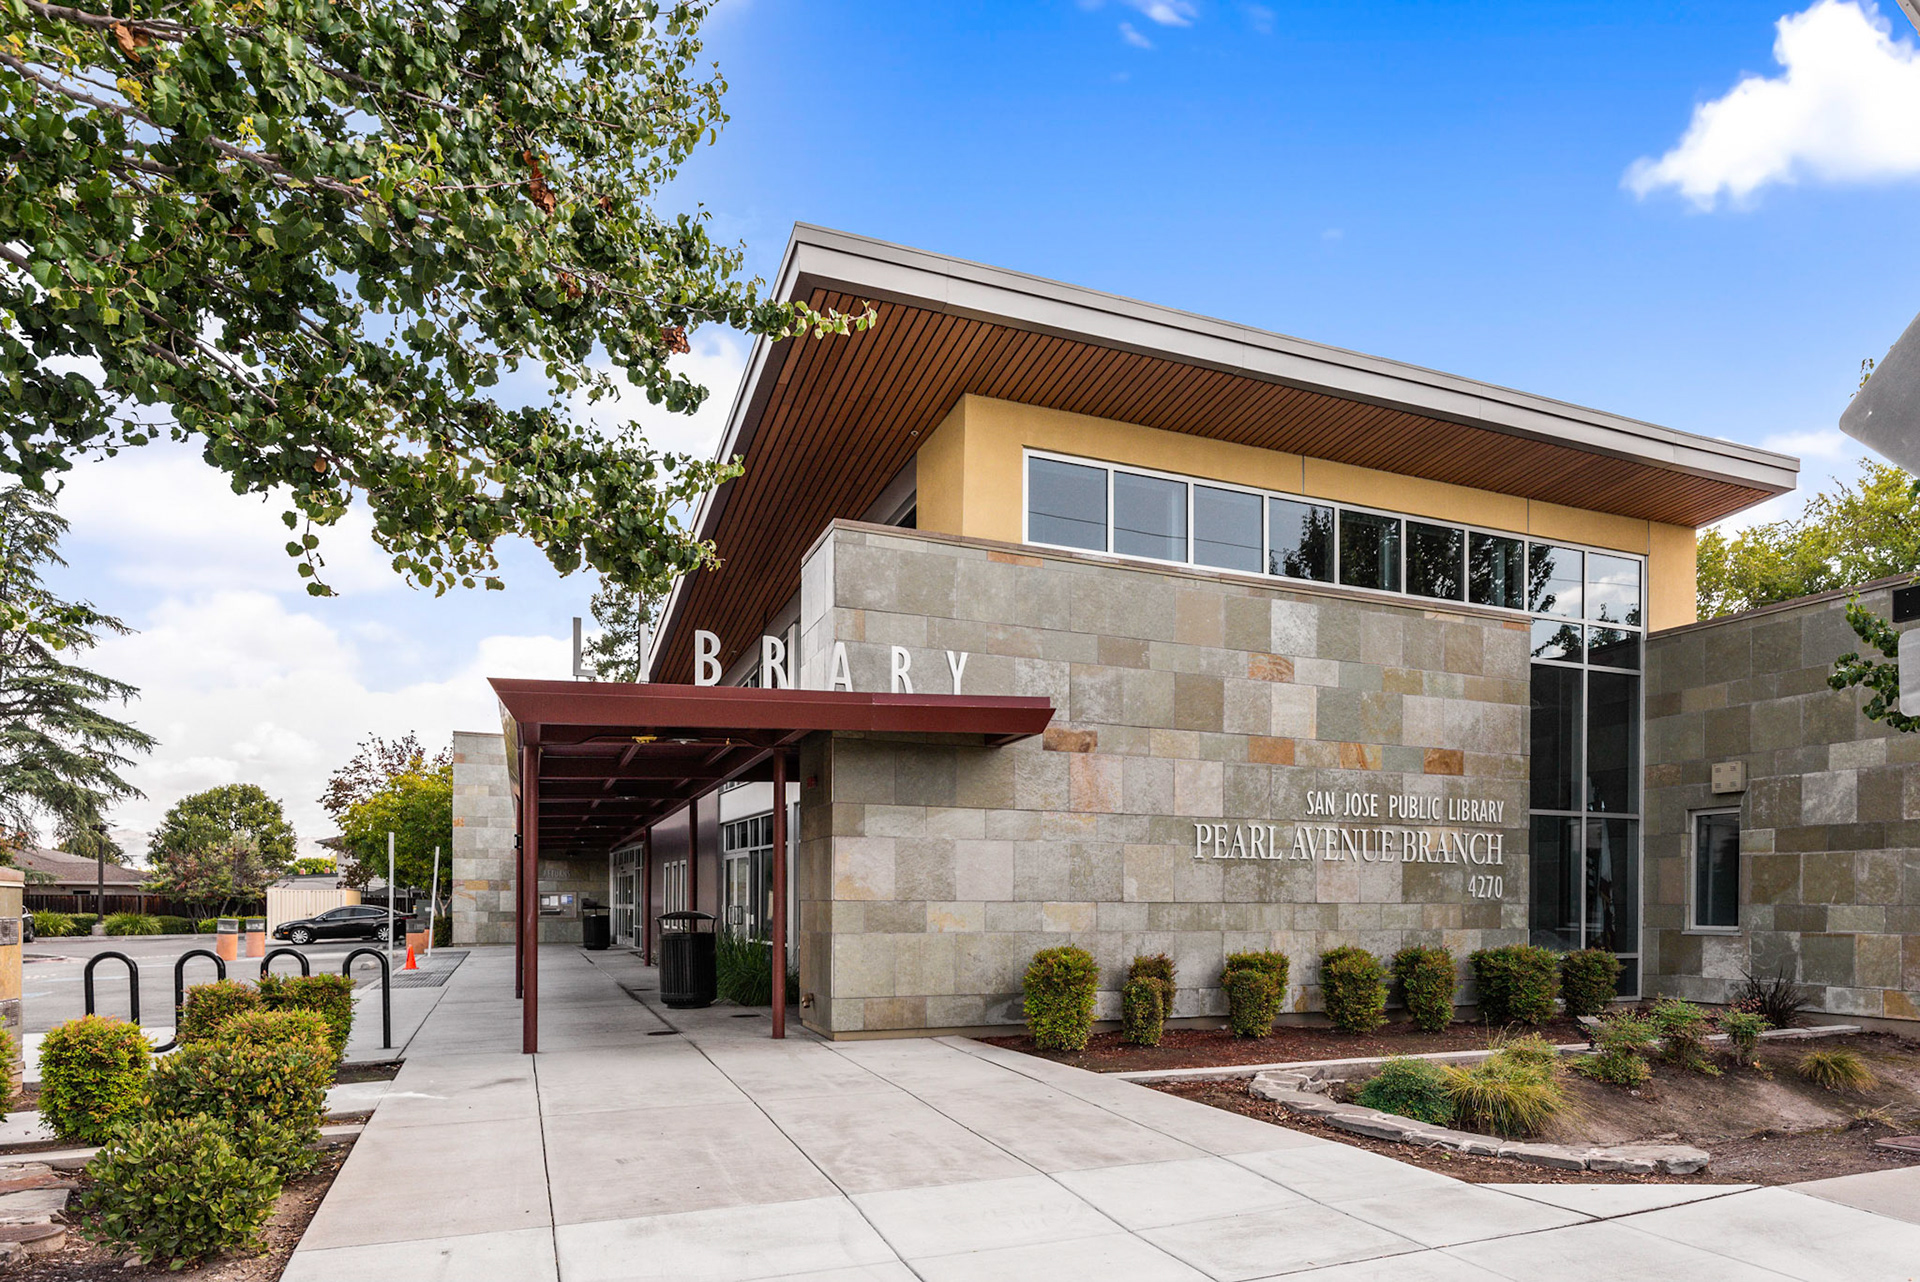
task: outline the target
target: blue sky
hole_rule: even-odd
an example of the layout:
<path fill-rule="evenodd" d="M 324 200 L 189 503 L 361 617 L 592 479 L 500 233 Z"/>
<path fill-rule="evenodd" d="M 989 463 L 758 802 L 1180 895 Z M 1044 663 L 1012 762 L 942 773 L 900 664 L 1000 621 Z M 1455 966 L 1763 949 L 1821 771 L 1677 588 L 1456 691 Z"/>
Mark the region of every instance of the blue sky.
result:
<path fill-rule="evenodd" d="M 1878 356 L 1920 308 L 1920 270 L 1906 240 L 1920 202 L 1920 62 L 1898 9 L 1836 3 L 1374 4 L 1129 0 L 927 5 L 731 0 L 709 26 L 708 49 L 731 81 L 729 127 L 688 168 L 671 202 L 705 204 L 721 237 L 746 242 L 752 272 L 771 274 L 793 221 L 819 222 L 1804 455 L 1813 488 L 1860 453 L 1832 431 L 1864 356 Z M 487 728 L 494 714 L 481 675 L 565 675 L 567 629 L 593 584 L 559 580 L 527 549 L 506 550 L 508 592 L 435 599 L 404 588 L 355 529 L 327 541 L 342 599 L 308 600 L 278 549 L 276 510 L 234 498 L 190 452 L 160 449 L 80 468 L 68 497 L 70 588 L 121 614 L 142 633 L 104 645 L 95 661 L 146 690 L 132 715 L 164 745 L 134 776 L 150 794 L 115 817 L 143 829 L 183 793 L 229 780 L 256 780 L 283 797 L 305 837 L 327 835 L 311 798 L 362 733 Z M 634 407 L 657 440 L 709 450 L 747 349 L 737 336 L 698 334 L 688 366 L 715 386 L 712 407 L 691 423 Z"/>

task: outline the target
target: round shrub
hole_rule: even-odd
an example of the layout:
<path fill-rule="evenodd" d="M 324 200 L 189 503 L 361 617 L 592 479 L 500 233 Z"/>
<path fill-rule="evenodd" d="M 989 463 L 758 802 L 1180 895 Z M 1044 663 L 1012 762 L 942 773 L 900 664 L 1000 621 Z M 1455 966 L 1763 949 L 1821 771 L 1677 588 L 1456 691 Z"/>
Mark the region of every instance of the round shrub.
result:
<path fill-rule="evenodd" d="M 187 917 L 168 915 L 161 915 L 156 918 L 161 928 L 161 933 L 169 935 L 194 933 L 194 922 Z"/>
<path fill-rule="evenodd" d="M 239 1046 L 269 1046 L 301 1044 L 331 1052 L 331 1029 L 323 1016 L 312 1010 L 285 1009 L 281 1010 L 252 1010 L 234 1014 L 220 1024 L 212 1040 L 222 1045 Z"/>
<path fill-rule="evenodd" d="M 41 1087 L 38 1106 L 43 1120 L 61 1140 L 92 1145 L 103 1143 L 116 1123 L 137 1113 L 145 1095 L 152 1057 L 150 1045 L 138 1026 L 121 1020 L 88 1015 L 56 1026 L 45 1035 L 40 1051 Z"/>
<path fill-rule="evenodd" d="M 211 1040 L 226 1021 L 241 1013 L 262 1009 L 262 1000 L 258 991 L 245 983 L 232 980 L 221 980 L 216 982 L 188 987 L 184 1004 L 178 1019 L 177 1040 L 182 1044 Z"/>
<path fill-rule="evenodd" d="M 1599 1016 L 1618 995 L 1618 982 L 1622 966 L 1618 957 L 1611 952 L 1600 949 L 1583 949 L 1564 954 L 1560 961 L 1560 989 L 1566 1014 L 1571 1017 Z"/>
<path fill-rule="evenodd" d="M 1158 982 L 1162 989 L 1162 1018 L 1172 1017 L 1176 987 L 1174 962 L 1169 955 L 1159 954 L 1135 956 L 1129 967 L 1128 974 L 1129 981 L 1144 978 Z"/>
<path fill-rule="evenodd" d="M 442 913 L 434 917 L 432 946 L 436 948 L 450 947 L 452 943 L 452 920 L 450 914 Z"/>
<path fill-rule="evenodd" d="M 264 1006 L 271 1010 L 298 1009 L 315 1011 L 325 1018 L 330 1027 L 332 1044 L 336 1055 L 344 1054 L 354 1018 L 353 993 L 354 983 L 350 977 L 342 975 L 324 975 L 285 977 L 267 975 L 259 981 L 259 990 Z"/>
<path fill-rule="evenodd" d="M 213 918 L 199 919 L 195 925 L 195 934 L 214 934 L 217 930 L 217 919 Z"/>
<path fill-rule="evenodd" d="M 1513 945 L 1473 952 L 1468 959 L 1475 978 L 1481 1018 L 1490 1025 L 1516 1023 L 1541 1024 L 1552 1018 L 1556 993 L 1557 967 L 1554 953 L 1539 946 Z"/>
<path fill-rule="evenodd" d="M 0 1028 L 0 1121 L 4 1121 L 14 1101 L 12 1082 L 14 1070 L 20 1065 L 18 1046 L 12 1034 Z"/>
<path fill-rule="evenodd" d="M 1346 1032 L 1362 1033 L 1371 1031 L 1385 1022 L 1384 1010 L 1387 994 L 1385 975 L 1378 959 L 1367 950 L 1352 946 L 1343 946 L 1328 951 L 1321 957 L 1320 976 L 1325 1013 L 1336 1028 Z"/>
<path fill-rule="evenodd" d="M 1741 1011 L 1729 1011 L 1719 1017 L 1719 1025 L 1727 1035 L 1738 1062 L 1745 1064 L 1754 1064 L 1760 1035 L 1769 1027 L 1766 1019 L 1757 1013 Z"/>
<path fill-rule="evenodd" d="M 1061 1051 L 1079 1051 L 1086 1046 L 1092 1027 L 1098 979 L 1098 967 L 1092 956 L 1079 947 L 1067 946 L 1037 951 L 1023 977 L 1024 1008 L 1028 1029 L 1039 1049 Z"/>
<path fill-rule="evenodd" d="M 1598 1050 L 1596 1054 L 1576 1058 L 1572 1063 L 1574 1070 L 1596 1080 L 1631 1089 L 1645 1083 L 1652 1075 L 1645 1057 L 1657 1043 L 1658 1033 L 1653 1023 L 1629 1010 L 1620 1010 L 1602 1018 L 1595 1036 Z"/>
<path fill-rule="evenodd" d="M 1400 986 L 1403 1000 L 1412 1022 L 1422 1031 L 1439 1032 L 1447 1028 L 1454 1016 L 1453 998 L 1456 985 L 1455 969 L 1452 955 L 1443 947 L 1411 946 L 1398 951 L 1392 960 L 1392 978 Z"/>
<path fill-rule="evenodd" d="M 36 936 L 50 938 L 68 937 L 80 933 L 72 915 L 60 912 L 35 910 L 34 915 L 34 925 Z"/>
<path fill-rule="evenodd" d="M 243 1157 L 267 1163 L 284 1177 L 310 1170 L 318 1157 L 311 1146 L 317 1141 L 336 1061 L 329 1047 L 310 1041 L 241 1044 L 219 1041 L 184 1045 L 154 1066 L 150 1084 L 150 1115 L 164 1119 L 206 1116 L 222 1119 L 232 1127 L 235 1146 Z"/>
<path fill-rule="evenodd" d="M 1689 1070 L 1715 1076 L 1719 1071 L 1706 1056 L 1705 1038 L 1711 1025 L 1711 1017 L 1705 1009 L 1690 1002 L 1674 998 L 1661 998 L 1650 1011 L 1650 1019 L 1662 1040 L 1662 1055 L 1668 1062 Z"/>
<path fill-rule="evenodd" d="M 1230 954 L 1225 958 L 1221 983 L 1228 996 L 1230 1025 L 1237 1036 L 1264 1037 L 1271 1033 L 1274 1023 L 1284 1006 L 1290 969 L 1289 959 L 1283 953 L 1272 951 L 1253 951 Z M 1258 976 L 1264 983 L 1234 977 L 1244 974 Z"/>
<path fill-rule="evenodd" d="M 1376 1075 L 1363 1084 L 1356 1101 L 1366 1107 L 1439 1126 L 1450 1126 L 1454 1117 L 1454 1106 L 1445 1069 L 1432 1061 L 1411 1057 L 1395 1057 L 1387 1060 Z"/>
<path fill-rule="evenodd" d="M 110 936 L 149 936 L 163 933 L 159 919 L 151 915 L 131 912 L 118 912 L 109 915 L 106 919 L 105 933 Z"/>
<path fill-rule="evenodd" d="M 1142 976 L 1128 980 L 1122 994 L 1123 1039 L 1130 1044 L 1155 1047 L 1161 1042 L 1164 1026 L 1164 992 L 1158 980 Z"/>
<path fill-rule="evenodd" d="M 1533 1135 L 1565 1108 L 1565 1098 L 1554 1071 L 1523 1055 L 1513 1055 L 1502 1049 L 1483 1062 L 1468 1068 L 1450 1067 L 1445 1070 L 1457 1120 L 1467 1128 L 1505 1137 Z"/>
<path fill-rule="evenodd" d="M 94 1216 L 88 1235 L 119 1250 L 136 1250 L 143 1263 L 180 1267 L 223 1250 L 260 1248 L 258 1232 L 272 1211 L 282 1182 L 271 1167 L 241 1155 L 229 1126 L 215 1118 L 198 1116 L 144 1121 L 115 1137 L 88 1165 L 93 1182 L 82 1203 Z"/>

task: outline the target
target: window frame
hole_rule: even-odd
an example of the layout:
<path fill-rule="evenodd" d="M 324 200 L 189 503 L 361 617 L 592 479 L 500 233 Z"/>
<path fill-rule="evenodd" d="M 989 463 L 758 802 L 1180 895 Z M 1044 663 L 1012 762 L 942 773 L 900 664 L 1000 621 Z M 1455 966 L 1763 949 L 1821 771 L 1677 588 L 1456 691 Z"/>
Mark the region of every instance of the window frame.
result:
<path fill-rule="evenodd" d="M 1740 805 L 1706 807 L 1689 811 L 1687 820 L 1686 919 L 1682 934 L 1720 937 L 1739 936 L 1745 931 L 1740 922 L 1741 910 L 1744 905 L 1741 851 L 1737 851 L 1734 868 L 1735 888 L 1735 924 L 1730 926 L 1701 924 L 1698 885 L 1699 857 L 1699 819 L 1718 816 L 1733 816 L 1738 834 L 1744 835 L 1744 817 Z"/>

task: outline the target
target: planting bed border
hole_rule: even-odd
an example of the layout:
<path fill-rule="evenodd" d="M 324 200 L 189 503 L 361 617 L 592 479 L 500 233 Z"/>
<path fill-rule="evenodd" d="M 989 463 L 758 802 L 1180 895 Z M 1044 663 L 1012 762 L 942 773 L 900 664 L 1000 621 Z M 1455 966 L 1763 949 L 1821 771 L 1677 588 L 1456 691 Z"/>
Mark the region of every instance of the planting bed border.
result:
<path fill-rule="evenodd" d="M 1567 1145 L 1514 1141 L 1442 1127 L 1327 1097 L 1324 1093 L 1331 1084 L 1378 1070 L 1392 1056 L 1302 1063 L 1163 1070 L 1114 1075 L 1135 1082 L 1178 1080 L 1230 1080 L 1251 1076 L 1251 1093 L 1350 1133 L 1475 1156 L 1508 1158 L 1556 1169 L 1653 1174 L 1690 1175 L 1707 1170 L 1712 1156 L 1698 1147 L 1677 1144 Z M 1767 1030 L 1760 1037 L 1776 1040 L 1803 1040 L 1860 1033 L 1860 1026 L 1843 1024 L 1801 1029 Z M 1495 1052 L 1491 1050 L 1435 1053 L 1408 1057 L 1468 1065 L 1484 1060 Z M 1588 1052 L 1584 1043 L 1558 1046 L 1563 1056 Z M 1723 1034 L 1708 1040 L 1725 1041 Z"/>

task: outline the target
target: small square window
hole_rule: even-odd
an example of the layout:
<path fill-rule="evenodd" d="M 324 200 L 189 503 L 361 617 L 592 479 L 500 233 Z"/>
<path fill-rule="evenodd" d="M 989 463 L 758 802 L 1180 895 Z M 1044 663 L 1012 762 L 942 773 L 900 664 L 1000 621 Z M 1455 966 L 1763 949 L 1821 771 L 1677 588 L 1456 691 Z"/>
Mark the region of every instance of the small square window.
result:
<path fill-rule="evenodd" d="M 1457 528 L 1409 521 L 1407 525 L 1407 590 L 1414 595 L 1461 601 L 1464 595 L 1464 532 Z"/>
<path fill-rule="evenodd" d="M 1187 485 L 1183 482 L 1116 470 L 1113 477 L 1113 504 L 1114 514 L 1113 551 L 1120 554 L 1183 562 L 1187 560 Z"/>
<path fill-rule="evenodd" d="M 1275 575 L 1324 582 L 1333 581 L 1334 513 L 1332 507 L 1279 498 L 1269 498 L 1268 503 L 1269 549 L 1268 554 L 1268 572 Z"/>
<path fill-rule="evenodd" d="M 1257 494 L 1196 484 L 1194 488 L 1194 559 L 1197 564 L 1253 573 L 1260 573 L 1262 557 L 1261 497 Z"/>
<path fill-rule="evenodd" d="M 1739 925 L 1739 885 L 1740 819 L 1737 811 L 1700 813 L 1694 816 L 1692 924 L 1696 929 L 1737 929 Z"/>
<path fill-rule="evenodd" d="M 1528 607 L 1534 613 L 1553 614 L 1577 618 L 1581 617 L 1584 580 L 1584 553 L 1579 550 L 1538 543 L 1529 546 Z"/>
<path fill-rule="evenodd" d="M 1041 458 L 1029 459 L 1028 500 L 1028 537 L 1033 542 L 1100 551 L 1107 549 L 1107 473 L 1105 469 Z"/>
<path fill-rule="evenodd" d="M 1588 557 L 1587 617 L 1605 622 L 1639 625 L 1641 621 L 1641 563 L 1634 559 L 1591 552 Z"/>
<path fill-rule="evenodd" d="M 1340 514 L 1339 535 L 1340 557 L 1340 580 L 1341 584 L 1399 592 L 1401 582 L 1400 565 L 1401 521 L 1397 518 L 1342 509 Z"/>
<path fill-rule="evenodd" d="M 1472 603 L 1514 609 L 1525 609 L 1525 544 L 1519 539 L 1475 532 L 1468 536 L 1469 598 Z"/>
<path fill-rule="evenodd" d="M 1531 630 L 1531 654 L 1532 658 L 1576 663 L 1581 662 L 1585 652 L 1583 627 L 1576 623 L 1566 623 L 1545 619 L 1534 619 Z"/>

